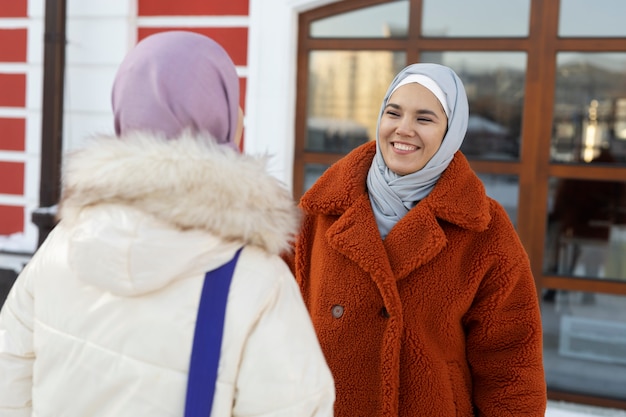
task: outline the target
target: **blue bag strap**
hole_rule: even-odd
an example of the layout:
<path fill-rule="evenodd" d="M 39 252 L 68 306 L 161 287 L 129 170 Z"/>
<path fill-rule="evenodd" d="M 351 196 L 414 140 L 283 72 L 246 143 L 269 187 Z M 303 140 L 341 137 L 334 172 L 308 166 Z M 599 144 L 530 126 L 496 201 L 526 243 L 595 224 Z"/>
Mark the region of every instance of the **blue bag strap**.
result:
<path fill-rule="evenodd" d="M 199 305 L 190 362 L 185 409 L 184 417 L 206 417 L 210 416 L 214 395 L 222 338 L 226 304 L 233 272 L 242 249 L 241 247 L 235 254 L 232 260 L 215 270 L 206 273 Z"/>

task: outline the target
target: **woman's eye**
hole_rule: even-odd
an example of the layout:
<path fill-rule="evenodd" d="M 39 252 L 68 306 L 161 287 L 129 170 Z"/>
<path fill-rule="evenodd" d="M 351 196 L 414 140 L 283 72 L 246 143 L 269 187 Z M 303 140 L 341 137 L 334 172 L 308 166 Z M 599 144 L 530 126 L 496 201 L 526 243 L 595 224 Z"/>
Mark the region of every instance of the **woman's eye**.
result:
<path fill-rule="evenodd" d="M 386 114 L 397 117 L 400 115 L 397 112 L 388 110 L 386 113 Z"/>

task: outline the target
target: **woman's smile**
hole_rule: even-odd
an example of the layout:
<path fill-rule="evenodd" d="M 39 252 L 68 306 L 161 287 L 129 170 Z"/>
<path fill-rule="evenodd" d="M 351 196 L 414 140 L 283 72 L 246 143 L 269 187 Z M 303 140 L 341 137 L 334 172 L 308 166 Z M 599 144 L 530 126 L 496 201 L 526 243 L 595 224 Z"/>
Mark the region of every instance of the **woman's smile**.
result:
<path fill-rule="evenodd" d="M 419 149 L 417 146 L 399 142 L 392 142 L 392 144 L 395 150 L 400 151 L 400 153 L 410 153 Z"/>

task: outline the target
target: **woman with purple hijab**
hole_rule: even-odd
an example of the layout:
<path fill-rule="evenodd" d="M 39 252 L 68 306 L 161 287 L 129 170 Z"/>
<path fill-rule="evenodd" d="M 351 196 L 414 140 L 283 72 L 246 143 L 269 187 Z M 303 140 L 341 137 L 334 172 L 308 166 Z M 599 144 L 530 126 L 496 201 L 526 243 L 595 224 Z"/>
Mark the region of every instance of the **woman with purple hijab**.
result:
<path fill-rule="evenodd" d="M 237 145 L 243 129 L 236 67 L 222 47 L 207 37 L 189 32 L 175 31 L 153 35 L 139 42 L 123 61 L 114 82 L 112 98 L 116 134 L 96 136 L 64 159 L 63 189 L 58 224 L 17 279 L 0 313 L 0 416 L 130 416 L 183 416 L 197 313 L 205 274 L 225 265 L 239 253 L 228 296 L 211 416 L 333 416 L 334 384 L 295 280 L 279 255 L 288 248 L 299 225 L 299 214 L 287 190 L 266 171 L 266 160 L 243 155 Z"/>

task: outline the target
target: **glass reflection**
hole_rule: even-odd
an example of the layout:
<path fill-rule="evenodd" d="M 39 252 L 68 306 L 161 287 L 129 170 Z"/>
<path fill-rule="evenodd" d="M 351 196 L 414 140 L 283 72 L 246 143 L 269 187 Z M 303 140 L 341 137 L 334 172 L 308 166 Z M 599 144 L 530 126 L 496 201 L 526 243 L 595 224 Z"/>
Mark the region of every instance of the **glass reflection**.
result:
<path fill-rule="evenodd" d="M 314 38 L 403 38 L 407 36 L 409 23 L 409 1 L 401 0 L 359 9 L 317 20 L 311 23 L 310 30 L 310 36 Z"/>
<path fill-rule="evenodd" d="M 477 0 L 469 1 L 447 0 L 423 0 L 422 33 L 425 37 L 527 37 L 529 30 L 530 0 Z M 498 10 L 497 18 L 493 19 L 493 14 L 484 12 L 489 10 Z"/>
<path fill-rule="evenodd" d="M 548 224 L 545 263 L 545 269 L 547 273 L 579 277 L 620 280 L 626 280 L 626 215 L 626 183 L 610 181 L 550 178 L 550 183 Z"/>
<path fill-rule="evenodd" d="M 377 121 L 381 103 L 387 88 L 393 78 L 405 65 L 405 53 L 388 51 L 312 51 L 310 57 L 307 114 L 307 132 L 305 146 L 306 151 L 337 153 L 347 153 L 357 146 L 375 138 Z"/>
<path fill-rule="evenodd" d="M 485 187 L 487 195 L 500 203 L 505 209 L 510 219 L 514 225 L 516 225 L 518 208 L 519 184 L 517 175 L 507 175 L 495 174 L 477 173 Z"/>
<path fill-rule="evenodd" d="M 626 298 L 621 296 L 586 292 L 557 290 L 544 291 L 542 305 L 542 313 L 544 344 L 544 363 L 547 384 L 550 389 L 586 395 L 593 395 L 620 400 L 626 400 Z"/>
<path fill-rule="evenodd" d="M 591 2 L 583 0 L 561 0 L 560 4 L 559 25 L 559 36 L 566 37 L 626 37 L 626 25 L 624 25 L 624 18 L 626 15 L 626 3 L 622 0 L 595 0 Z"/>
<path fill-rule="evenodd" d="M 526 54 L 522 52 L 426 52 L 421 54 L 421 61 L 438 63 L 452 67 L 462 80 L 465 86 L 470 106 L 470 115 L 467 134 L 461 149 L 469 159 L 499 160 L 518 160 L 520 151 L 522 116 L 524 101 L 526 66 Z"/>
<path fill-rule="evenodd" d="M 304 188 L 303 192 L 308 191 L 311 187 L 319 178 L 325 171 L 325 170 L 329 168 L 329 165 L 322 164 L 318 164 L 306 163 L 304 169 Z"/>
<path fill-rule="evenodd" d="M 607 164 L 626 163 L 626 53 L 586 53 L 564 52 L 557 55 L 557 68 L 553 125 L 551 147 L 551 161 L 563 163 L 598 163 Z M 610 159 L 598 157 L 607 148 L 611 155 Z"/>

